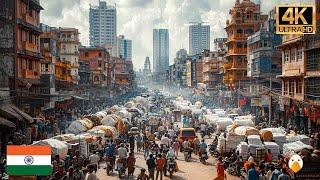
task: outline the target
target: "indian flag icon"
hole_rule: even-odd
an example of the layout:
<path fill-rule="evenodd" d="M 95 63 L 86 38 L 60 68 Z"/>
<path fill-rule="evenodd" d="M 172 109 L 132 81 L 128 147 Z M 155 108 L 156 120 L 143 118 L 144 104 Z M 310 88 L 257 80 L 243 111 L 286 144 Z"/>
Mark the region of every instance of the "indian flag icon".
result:
<path fill-rule="evenodd" d="M 7 146 L 7 171 L 8 175 L 18 176 L 22 176 L 22 175 L 26 176 L 30 175 L 31 176 L 37 175 L 44 176 L 51 175 L 52 173 L 51 158 L 51 147 L 49 146 L 22 146 L 11 145 Z"/>

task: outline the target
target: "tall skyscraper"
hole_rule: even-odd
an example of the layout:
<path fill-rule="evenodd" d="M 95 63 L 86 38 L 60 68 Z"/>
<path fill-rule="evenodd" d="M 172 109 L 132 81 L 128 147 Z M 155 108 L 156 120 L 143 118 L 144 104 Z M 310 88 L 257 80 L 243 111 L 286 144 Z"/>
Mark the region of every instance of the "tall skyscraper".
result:
<path fill-rule="evenodd" d="M 119 35 L 117 39 L 117 56 L 129 61 L 133 60 L 132 59 L 132 40 L 126 39 L 125 38 L 123 35 Z"/>
<path fill-rule="evenodd" d="M 189 26 L 189 54 L 191 55 L 200 54 L 204 49 L 209 50 L 210 50 L 210 26 L 208 25 L 204 25 L 200 22 L 201 23 L 194 23 Z"/>
<path fill-rule="evenodd" d="M 153 29 L 153 72 L 157 74 L 165 73 L 169 66 L 169 34 L 168 29 Z"/>
<path fill-rule="evenodd" d="M 117 20 L 116 7 L 114 6 L 107 6 L 107 3 L 103 1 L 99 2 L 99 6 L 91 6 L 90 4 L 89 19 L 89 24 L 90 26 L 89 31 L 90 35 L 89 37 L 91 46 L 100 46 L 109 45 L 116 46 L 117 34 Z"/>

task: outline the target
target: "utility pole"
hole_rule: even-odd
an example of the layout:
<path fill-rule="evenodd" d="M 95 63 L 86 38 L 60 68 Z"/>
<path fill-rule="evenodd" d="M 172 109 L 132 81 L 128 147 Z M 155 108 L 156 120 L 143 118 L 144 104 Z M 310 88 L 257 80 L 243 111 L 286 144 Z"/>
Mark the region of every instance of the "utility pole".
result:
<path fill-rule="evenodd" d="M 240 108 L 240 91 L 241 85 L 241 81 L 239 80 L 238 94 L 238 108 Z"/>
<path fill-rule="evenodd" d="M 272 114 L 272 93 L 271 95 L 272 87 L 272 78 L 270 74 L 269 89 L 270 89 L 269 94 L 269 127 L 271 125 L 272 117 L 271 118 Z"/>

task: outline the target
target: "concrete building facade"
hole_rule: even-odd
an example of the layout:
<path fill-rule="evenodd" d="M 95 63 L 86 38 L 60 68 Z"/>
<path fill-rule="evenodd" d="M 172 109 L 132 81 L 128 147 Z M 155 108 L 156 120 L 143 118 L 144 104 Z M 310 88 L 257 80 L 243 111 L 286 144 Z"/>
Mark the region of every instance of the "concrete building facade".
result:
<path fill-rule="evenodd" d="M 168 29 L 154 29 L 153 32 L 153 73 L 156 74 L 165 74 L 168 69 L 169 65 L 169 33 Z"/>
<path fill-rule="evenodd" d="M 189 26 L 189 55 L 192 55 L 199 54 L 204 50 L 210 50 L 210 26 L 208 25 L 204 25 L 201 23 L 194 23 Z"/>
<path fill-rule="evenodd" d="M 131 61 L 132 59 L 132 40 L 126 39 L 125 38 L 123 35 L 119 35 L 117 39 L 117 57 L 120 57 L 126 60 Z"/>
<path fill-rule="evenodd" d="M 89 14 L 89 27 L 90 25 L 89 32 L 90 46 L 96 46 L 111 45 L 116 46 L 117 36 L 117 16 L 116 7 L 114 6 L 106 5 L 108 4 L 104 1 L 99 1 L 99 6 L 94 6 L 90 5 Z"/>

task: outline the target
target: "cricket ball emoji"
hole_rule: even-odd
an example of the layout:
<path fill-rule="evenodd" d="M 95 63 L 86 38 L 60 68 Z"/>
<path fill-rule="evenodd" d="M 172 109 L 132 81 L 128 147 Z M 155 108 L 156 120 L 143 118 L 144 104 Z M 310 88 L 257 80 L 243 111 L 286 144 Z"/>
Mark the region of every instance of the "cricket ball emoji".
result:
<path fill-rule="evenodd" d="M 289 167 L 292 171 L 296 173 L 301 170 L 303 166 L 303 162 L 301 158 L 298 154 L 295 154 L 290 158 L 289 163 Z"/>

